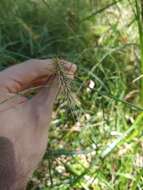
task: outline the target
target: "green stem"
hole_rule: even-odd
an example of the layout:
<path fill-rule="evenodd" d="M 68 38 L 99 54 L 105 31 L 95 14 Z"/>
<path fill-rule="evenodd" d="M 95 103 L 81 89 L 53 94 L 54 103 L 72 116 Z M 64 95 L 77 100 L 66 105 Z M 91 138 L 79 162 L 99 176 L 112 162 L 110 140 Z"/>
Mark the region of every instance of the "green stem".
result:
<path fill-rule="evenodd" d="M 143 7 L 142 0 L 138 1 L 139 0 L 135 0 L 135 16 L 137 21 L 138 27 L 139 36 L 140 46 L 140 53 L 141 55 L 140 68 L 141 81 L 140 82 L 140 102 L 143 107 Z"/>

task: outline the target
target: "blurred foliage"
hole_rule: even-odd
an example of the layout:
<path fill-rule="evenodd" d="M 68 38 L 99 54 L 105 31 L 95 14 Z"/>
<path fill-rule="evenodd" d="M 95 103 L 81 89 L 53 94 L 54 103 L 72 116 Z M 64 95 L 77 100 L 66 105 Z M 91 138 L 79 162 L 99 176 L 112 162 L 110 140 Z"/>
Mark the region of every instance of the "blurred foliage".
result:
<path fill-rule="evenodd" d="M 143 110 L 140 106 L 139 102 L 140 60 L 140 50 L 138 34 L 137 19 L 134 10 L 135 0 L 102 0 L 100 1 L 94 0 L 7 0 L 0 0 L 0 63 L 1 69 L 13 64 L 32 58 L 37 58 L 60 57 L 76 63 L 78 67 L 78 72 L 73 83 L 73 92 L 77 106 L 74 111 L 77 117 L 74 119 L 67 101 L 59 98 L 55 106 L 55 110 L 53 114 L 53 121 L 49 133 L 49 139 L 48 148 L 42 163 L 39 168 L 35 173 L 29 185 L 28 189 L 35 190 L 126 190 L 139 190 L 143 189 L 143 163 L 142 118 L 141 114 L 135 122 L 136 116 Z"/>

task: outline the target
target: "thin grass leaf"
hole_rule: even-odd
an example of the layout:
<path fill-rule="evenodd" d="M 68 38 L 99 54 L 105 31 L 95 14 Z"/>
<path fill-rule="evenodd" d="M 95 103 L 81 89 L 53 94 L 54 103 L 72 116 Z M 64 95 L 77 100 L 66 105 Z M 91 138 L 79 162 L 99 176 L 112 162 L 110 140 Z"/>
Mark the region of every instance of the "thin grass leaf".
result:
<path fill-rule="evenodd" d="M 136 136 L 143 131 L 143 113 L 141 113 L 137 118 L 131 127 L 129 127 L 129 129 L 115 140 L 114 142 L 108 145 L 106 149 L 102 152 L 101 157 L 104 158 L 110 154 L 110 153 L 114 151 L 114 149 L 126 142 L 131 135 L 131 139 L 130 140 L 134 138 Z"/>

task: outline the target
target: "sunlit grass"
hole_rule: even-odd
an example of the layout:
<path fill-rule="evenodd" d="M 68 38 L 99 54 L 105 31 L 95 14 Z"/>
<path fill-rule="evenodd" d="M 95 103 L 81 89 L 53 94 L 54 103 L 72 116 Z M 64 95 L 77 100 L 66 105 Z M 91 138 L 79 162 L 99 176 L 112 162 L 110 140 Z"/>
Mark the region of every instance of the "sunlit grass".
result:
<path fill-rule="evenodd" d="M 95 7 L 97 1 L 54 0 L 28 1 L 29 2 L 9 0 L 11 4 L 11 10 L 7 11 L 9 5 L 7 0 L 0 3 L 0 9 L 4 9 L 0 14 L 0 56 L 1 54 L 0 64 L 2 69 L 8 66 L 30 58 L 38 58 L 57 57 L 67 59 L 77 64 L 78 69 L 77 74 L 73 83 L 75 88 L 71 89 L 63 80 L 66 80 L 58 67 L 61 81 L 66 86 L 65 90 L 66 100 L 59 96 L 53 115 L 53 120 L 49 134 L 49 142 L 47 151 L 43 160 L 42 165 L 36 172 L 28 189 L 55 190 L 73 190 L 77 189 L 94 190 L 142 189 L 143 185 L 142 174 L 142 163 L 138 160 L 142 160 L 142 118 L 136 116 L 143 111 L 138 101 L 139 80 L 136 79 L 140 76 L 139 68 L 139 64 L 140 57 L 138 51 L 139 47 L 137 39 L 137 29 L 131 4 L 127 1 L 122 1 L 117 3 L 117 1 L 103 1 Z M 67 101 L 72 92 L 80 103 L 76 109 L 73 106 L 73 100 Z M 76 119 L 73 118 L 70 108 L 76 113 Z M 3 14 L 3 12 L 8 12 L 7 18 Z M 126 15 L 129 15 L 128 19 Z"/>

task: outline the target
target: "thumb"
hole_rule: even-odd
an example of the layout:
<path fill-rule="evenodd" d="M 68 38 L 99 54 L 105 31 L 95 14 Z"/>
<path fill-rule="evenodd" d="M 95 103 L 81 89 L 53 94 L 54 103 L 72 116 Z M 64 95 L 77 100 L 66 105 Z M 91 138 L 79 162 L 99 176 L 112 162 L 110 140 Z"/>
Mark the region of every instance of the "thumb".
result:
<path fill-rule="evenodd" d="M 40 126 L 47 125 L 50 121 L 52 113 L 54 103 L 58 93 L 60 89 L 60 84 L 58 76 L 51 76 L 48 81 L 46 86 L 42 88 L 40 92 L 29 101 L 32 110 L 36 115 L 36 119 L 37 119 Z"/>

